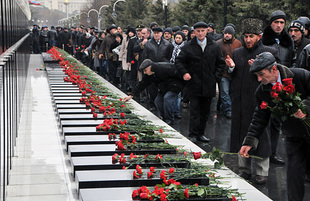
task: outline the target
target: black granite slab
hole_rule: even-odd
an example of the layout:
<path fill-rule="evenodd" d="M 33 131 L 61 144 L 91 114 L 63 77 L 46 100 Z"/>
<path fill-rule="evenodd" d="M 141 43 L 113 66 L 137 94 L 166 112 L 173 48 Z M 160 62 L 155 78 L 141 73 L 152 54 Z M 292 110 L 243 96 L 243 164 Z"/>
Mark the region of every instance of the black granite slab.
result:
<path fill-rule="evenodd" d="M 125 131 L 101 131 L 97 131 L 95 127 L 94 126 L 92 127 L 63 127 L 62 132 L 64 136 L 75 135 L 107 135 L 112 132 L 113 133 L 119 134 L 120 133 L 124 133 Z M 126 132 L 133 133 L 137 133 L 134 131 L 126 131 Z"/>
<path fill-rule="evenodd" d="M 57 104 L 56 107 L 58 109 L 86 109 L 86 105 L 81 103 L 79 104 Z"/>
<path fill-rule="evenodd" d="M 77 189 L 92 188 L 97 188 L 120 187 L 132 187 L 149 186 L 153 186 L 163 183 L 163 180 L 159 178 L 154 178 L 148 179 L 144 177 L 136 179 L 133 179 L 133 170 L 127 169 L 125 170 L 103 170 L 81 171 L 76 171 L 76 176 L 75 178 L 77 186 Z M 197 178 L 179 179 L 178 181 L 184 184 L 193 184 L 197 183 L 200 185 L 209 185 L 209 180 L 208 176 L 203 178 Z M 149 171 L 146 168 L 144 171 L 145 172 Z"/>
<path fill-rule="evenodd" d="M 124 164 L 116 163 L 117 164 L 112 163 L 112 157 L 110 156 L 91 156 L 87 157 L 71 157 L 71 165 L 73 176 L 75 176 L 75 171 L 98 170 L 118 169 L 122 169 L 124 166 L 130 169 L 135 169 L 137 164 L 135 163 L 128 163 L 128 162 Z M 139 163 L 140 166 L 145 168 L 154 167 L 158 167 L 162 168 L 166 167 L 190 168 L 190 162 L 184 162 L 172 162 L 168 163 L 164 162 L 160 163 L 157 162 Z"/>
<path fill-rule="evenodd" d="M 58 109 L 57 111 L 59 115 L 62 114 L 92 114 L 91 109 L 87 109 L 86 108 L 82 109 Z"/>
<path fill-rule="evenodd" d="M 52 89 L 51 92 L 52 90 L 52 94 L 59 93 L 80 93 L 81 94 L 79 91 L 79 89 L 65 89 L 67 90 L 61 89 L 62 90 L 56 89 Z"/>
<path fill-rule="evenodd" d="M 56 97 L 69 97 L 67 96 L 72 97 L 82 97 L 82 94 L 80 93 L 75 92 L 77 93 L 53 93 L 53 96 Z M 88 95 L 90 95 L 89 93 Z"/>
<path fill-rule="evenodd" d="M 153 155 L 162 154 L 176 154 L 176 150 L 174 149 L 151 150 L 135 150 L 137 149 L 129 150 L 116 150 L 116 145 L 112 144 L 114 145 L 106 144 L 108 145 L 69 145 L 68 152 L 70 157 L 81 156 L 111 156 L 116 153 L 120 155 L 120 154 L 124 153 L 125 155 L 129 155 L 132 153 L 137 155 L 142 154 L 155 154 Z"/>
<path fill-rule="evenodd" d="M 81 145 L 100 144 L 114 144 L 116 143 L 114 142 L 119 140 L 119 135 L 117 135 L 115 139 L 109 139 L 107 134 L 100 135 L 96 135 L 96 133 L 93 135 L 74 135 L 68 136 L 68 135 L 64 137 L 66 148 L 68 151 L 68 146 L 71 145 Z M 137 139 L 137 142 L 150 142 L 155 143 L 153 142 L 160 143 L 164 142 L 164 140 L 159 138 L 160 139 L 153 139 L 149 140 Z"/>
<path fill-rule="evenodd" d="M 110 201 L 132 201 L 132 193 L 133 191 L 139 189 L 136 187 L 120 187 L 116 188 L 92 188 L 80 189 L 79 192 L 79 196 L 81 201 L 103 201 L 101 200 Z M 189 199 L 185 199 L 188 201 L 232 201 L 232 199 L 230 198 L 193 198 Z M 186 201 L 184 200 L 179 200 L 182 201 Z"/>

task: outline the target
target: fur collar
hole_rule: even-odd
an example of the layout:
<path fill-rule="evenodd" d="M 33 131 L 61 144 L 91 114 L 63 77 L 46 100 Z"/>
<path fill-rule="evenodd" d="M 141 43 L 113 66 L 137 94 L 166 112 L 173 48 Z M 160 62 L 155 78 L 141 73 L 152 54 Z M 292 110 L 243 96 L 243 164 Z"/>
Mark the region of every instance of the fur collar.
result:
<path fill-rule="evenodd" d="M 262 41 L 264 45 L 268 46 L 272 45 L 276 43 L 275 38 L 278 37 L 280 41 L 280 45 L 286 47 L 291 47 L 292 45 L 292 40 L 288 33 L 284 30 L 282 31 L 280 35 L 278 35 L 274 32 L 270 26 L 269 26 L 267 27 L 266 27 L 263 33 Z"/>

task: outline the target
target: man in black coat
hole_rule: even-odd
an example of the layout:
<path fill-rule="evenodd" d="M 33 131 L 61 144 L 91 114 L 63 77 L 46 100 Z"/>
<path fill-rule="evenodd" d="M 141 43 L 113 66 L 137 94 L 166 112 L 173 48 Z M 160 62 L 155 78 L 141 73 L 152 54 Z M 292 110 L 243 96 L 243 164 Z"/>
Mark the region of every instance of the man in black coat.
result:
<path fill-rule="evenodd" d="M 208 36 L 207 35 L 207 29 L 208 25 L 204 22 L 197 22 L 194 26 L 196 36 L 189 42 L 181 48 L 181 51 L 175 60 L 175 64 L 180 74 L 186 83 L 190 105 L 190 113 L 189 134 L 191 141 L 195 142 L 199 141 L 208 142 L 208 138 L 204 136 L 206 125 L 210 111 L 211 100 L 216 94 L 216 82 L 221 80 L 225 66 L 225 62 L 219 45 Z"/>
<path fill-rule="evenodd" d="M 177 70 L 173 64 L 168 62 L 153 62 L 149 59 L 145 59 L 142 63 L 139 68 L 140 71 L 143 71 L 144 75 L 141 82 L 139 82 L 133 90 L 132 95 L 124 98 L 125 103 L 133 97 L 137 95 L 152 83 L 156 83 L 158 86 L 158 93 L 155 100 L 155 104 L 163 119 L 167 124 L 172 125 L 174 122 L 174 110 L 177 103 L 178 94 L 183 89 L 182 78 L 178 77 Z"/>
<path fill-rule="evenodd" d="M 264 45 L 272 47 L 278 50 L 279 58 L 279 63 L 286 66 L 290 68 L 296 66 L 297 61 L 295 56 L 294 45 L 294 41 L 286 31 L 284 28 L 286 21 L 286 14 L 280 10 L 276 10 L 270 15 L 269 24 L 264 30 L 262 38 L 262 41 Z M 281 124 L 275 120 L 271 119 L 270 129 L 271 133 L 272 154 L 270 157 L 270 162 L 277 164 L 284 165 L 285 163 L 283 159 L 277 155 L 276 151 L 280 132 L 281 128 Z"/>
<path fill-rule="evenodd" d="M 268 123 L 271 116 L 271 111 L 267 108 L 260 107 L 259 105 L 264 101 L 271 107 L 276 106 L 271 95 L 273 85 L 277 82 L 283 83 L 281 82 L 287 78 L 292 78 L 292 83 L 296 91 L 301 94 L 300 98 L 306 102 L 308 107 L 306 116 L 300 109 L 294 114 L 294 117 L 289 117 L 286 121 L 282 122 L 282 130 L 286 137 L 287 167 L 287 186 L 288 200 L 293 201 L 302 201 L 304 194 L 304 180 L 306 165 L 306 159 L 310 159 L 309 150 L 310 140 L 309 131 L 301 119 L 306 117 L 309 118 L 310 82 L 310 72 L 303 69 L 293 68 L 288 68 L 280 64 L 277 64 L 272 54 L 265 52 L 257 56 L 249 71 L 257 75 L 257 79 L 261 82 L 255 93 L 257 104 L 248 133 L 244 140 L 243 145 L 240 150 L 240 154 L 244 157 L 249 157 L 248 152 L 251 149 L 256 149 L 259 144 L 261 144 L 262 134 Z"/>
<path fill-rule="evenodd" d="M 155 62 L 169 62 L 172 56 L 173 49 L 174 49 L 173 45 L 166 40 L 162 38 L 163 30 L 163 29 L 157 26 L 152 29 L 153 33 L 153 37 L 145 43 L 143 52 L 142 57 L 143 61 L 145 59 L 149 59 Z M 157 89 L 156 85 L 153 84 L 148 87 L 148 90 L 150 98 L 150 111 L 155 110 L 154 103 L 156 96 L 157 98 L 157 93 L 158 89 Z"/>
<path fill-rule="evenodd" d="M 256 57 L 260 53 L 267 51 L 277 56 L 277 52 L 276 49 L 266 46 L 261 43 L 261 33 L 263 21 L 253 18 L 249 18 L 242 21 L 242 27 L 245 45 L 234 50 L 232 59 L 229 57 L 226 58 L 226 64 L 230 67 L 228 71 L 232 81 L 231 86 L 232 112 L 231 133 L 230 152 L 238 152 L 239 149 L 247 132 L 253 114 L 256 106 L 254 99 L 254 94 L 256 89 L 259 85 L 259 83 L 254 75 L 249 73 L 250 64 Z M 263 143 L 261 143 L 259 148 L 252 154 L 263 158 L 263 160 L 255 160 L 256 164 L 255 175 L 254 181 L 258 184 L 265 184 L 267 181 L 269 166 L 269 157 L 271 154 L 270 136 L 264 131 Z M 246 179 L 251 179 L 251 160 L 239 157 L 238 162 L 240 176 Z"/>

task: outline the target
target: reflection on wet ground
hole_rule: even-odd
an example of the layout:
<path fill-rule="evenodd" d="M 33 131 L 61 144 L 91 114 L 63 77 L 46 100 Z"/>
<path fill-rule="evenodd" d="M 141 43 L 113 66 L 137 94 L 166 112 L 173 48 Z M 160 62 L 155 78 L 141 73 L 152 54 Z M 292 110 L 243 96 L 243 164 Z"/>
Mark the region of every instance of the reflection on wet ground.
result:
<path fill-rule="evenodd" d="M 218 114 L 216 107 L 216 98 L 214 98 L 212 102 L 211 108 L 211 112 L 207 123 L 207 127 L 204 135 L 210 139 L 210 143 L 203 143 L 199 142 L 196 144 L 207 152 L 212 150 L 213 147 L 219 148 L 223 151 L 229 152 L 230 140 L 230 130 L 231 120 L 222 115 Z M 268 181 L 266 185 L 257 185 L 253 184 L 256 188 L 269 197 L 275 201 L 288 201 L 286 190 L 286 166 L 271 164 L 269 172 Z M 172 127 L 181 132 L 184 136 L 188 136 L 189 109 L 190 108 L 181 108 L 181 119 L 176 119 L 174 124 Z M 225 165 L 238 174 L 238 168 L 237 157 L 233 155 L 225 155 Z M 277 154 L 286 160 L 286 155 L 284 141 L 284 136 L 279 138 L 278 149 Z M 306 183 L 305 188 L 305 193 L 304 201 L 310 200 L 310 183 Z M 156 110 L 154 113 L 157 114 Z"/>

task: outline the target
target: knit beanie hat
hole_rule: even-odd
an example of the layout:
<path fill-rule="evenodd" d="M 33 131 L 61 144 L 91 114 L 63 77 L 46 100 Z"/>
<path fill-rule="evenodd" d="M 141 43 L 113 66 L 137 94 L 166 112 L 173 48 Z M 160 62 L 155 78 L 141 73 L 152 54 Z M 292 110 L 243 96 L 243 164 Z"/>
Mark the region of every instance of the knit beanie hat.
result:
<path fill-rule="evenodd" d="M 305 30 L 305 26 L 303 22 L 299 20 L 295 20 L 291 22 L 288 28 L 289 29 L 295 27 L 293 28 L 298 28 L 303 34 Z"/>
<path fill-rule="evenodd" d="M 168 27 L 168 28 L 165 29 L 163 33 L 167 32 L 171 34 L 172 36 L 173 34 L 172 29 Z"/>
<path fill-rule="evenodd" d="M 282 18 L 283 19 L 286 21 L 286 15 L 283 11 L 279 10 L 275 11 L 270 15 L 270 21 L 269 19 L 270 25 L 274 20 Z"/>
<path fill-rule="evenodd" d="M 235 31 L 233 27 L 231 26 L 226 26 L 224 29 L 224 34 L 228 33 L 232 35 L 236 34 L 235 33 Z"/>
<path fill-rule="evenodd" d="M 181 31 L 177 31 L 174 36 L 175 38 L 177 34 L 178 35 L 182 35 L 181 36 L 184 42 L 186 38 L 184 33 Z"/>

